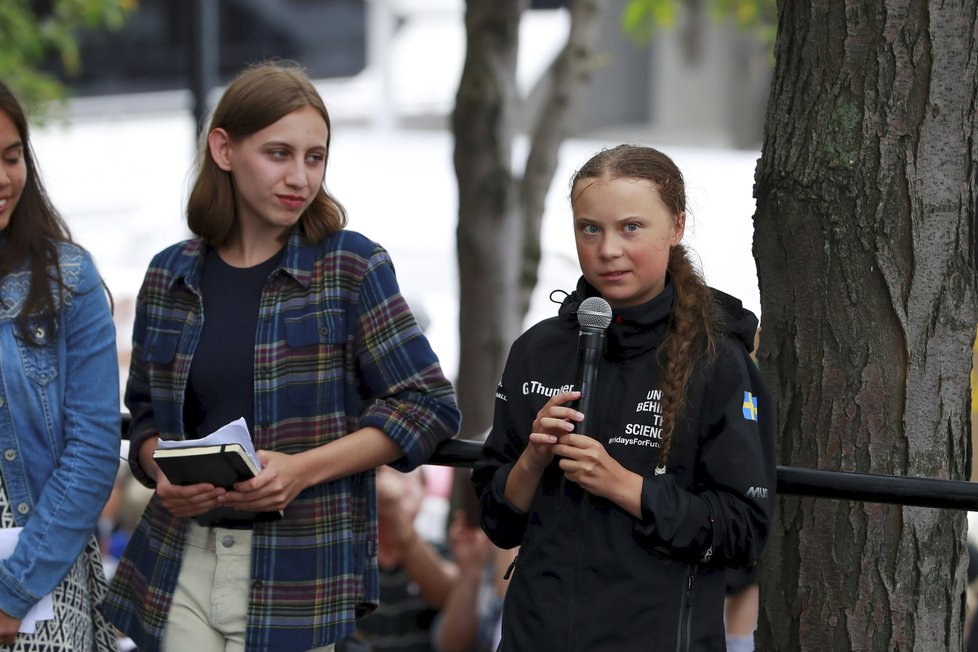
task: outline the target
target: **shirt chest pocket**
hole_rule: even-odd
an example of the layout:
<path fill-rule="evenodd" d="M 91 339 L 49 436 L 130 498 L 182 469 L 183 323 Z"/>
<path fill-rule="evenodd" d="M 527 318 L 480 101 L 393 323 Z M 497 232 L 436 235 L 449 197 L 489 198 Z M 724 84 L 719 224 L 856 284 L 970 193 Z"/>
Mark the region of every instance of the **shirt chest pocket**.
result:
<path fill-rule="evenodd" d="M 163 329 L 150 326 L 147 330 L 145 342 L 143 349 L 143 358 L 146 363 L 153 364 L 170 364 L 175 357 L 179 340 L 180 332 L 176 330 Z"/>
<path fill-rule="evenodd" d="M 34 342 L 29 342 L 22 339 L 19 334 L 16 336 L 25 374 L 30 380 L 40 385 L 46 385 L 56 378 L 58 374 L 56 338 L 53 331 L 49 326 L 38 323 L 31 323 L 29 331 Z"/>
<path fill-rule="evenodd" d="M 346 356 L 345 352 L 346 338 L 345 313 L 338 311 L 319 311 L 294 316 L 284 315 L 285 345 L 283 352 L 284 356 L 277 368 L 276 375 L 281 375 L 281 380 L 290 403 L 305 410 L 320 411 L 326 405 L 332 405 L 338 398 L 342 382 Z"/>
<path fill-rule="evenodd" d="M 290 351 L 317 347 L 322 344 L 329 345 L 335 345 L 342 344 L 345 339 L 345 330 L 342 326 L 342 313 L 319 312 L 291 317 L 285 316 L 285 338 L 287 346 Z"/>

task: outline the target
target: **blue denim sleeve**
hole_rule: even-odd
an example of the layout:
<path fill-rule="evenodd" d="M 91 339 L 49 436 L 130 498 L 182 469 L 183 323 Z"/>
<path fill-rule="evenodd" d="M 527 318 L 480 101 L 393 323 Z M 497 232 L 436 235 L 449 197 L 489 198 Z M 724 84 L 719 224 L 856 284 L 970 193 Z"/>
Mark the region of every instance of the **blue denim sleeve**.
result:
<path fill-rule="evenodd" d="M 34 496 L 34 506 L 12 555 L 0 564 L 0 609 L 15 617 L 22 617 L 39 598 L 48 593 L 62 580 L 94 532 L 101 511 L 111 491 L 119 465 L 120 423 L 118 366 L 114 323 L 101 280 L 89 256 L 82 253 L 79 276 L 62 311 L 59 322 L 59 350 L 64 354 L 58 370 L 63 373 L 62 415 L 52 421 L 61 424 L 61 453 L 39 496 Z"/>

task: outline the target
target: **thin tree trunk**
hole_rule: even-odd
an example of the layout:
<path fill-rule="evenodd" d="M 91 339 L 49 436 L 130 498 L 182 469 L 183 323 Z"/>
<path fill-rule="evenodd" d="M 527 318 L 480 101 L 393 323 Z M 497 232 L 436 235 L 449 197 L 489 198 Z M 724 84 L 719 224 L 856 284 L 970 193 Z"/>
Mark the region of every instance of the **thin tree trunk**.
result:
<path fill-rule="evenodd" d="M 775 69 L 762 156 L 756 176 L 755 254 L 758 264 L 763 316 L 760 364 L 775 396 L 780 463 L 804 467 L 958 479 L 969 477 L 969 375 L 976 320 L 975 229 L 978 85 L 978 0 L 947 2 L 903 0 L 816 0 L 780 3 Z M 782 497 L 772 537 L 763 562 L 758 650 L 961 650 L 966 566 L 964 514 L 929 509 Z"/>
<path fill-rule="evenodd" d="M 516 211 L 511 168 L 512 116 L 516 100 L 516 68 L 519 21 L 527 0 L 467 0 L 465 20 L 467 51 L 452 121 L 455 143 L 454 159 L 459 191 L 459 214 L 457 232 L 460 301 L 459 308 L 460 365 L 456 388 L 463 415 L 462 437 L 481 437 L 492 421 L 492 391 L 497 383 L 509 346 L 520 330 L 516 306 L 522 231 Z"/>
<path fill-rule="evenodd" d="M 525 315 L 529 309 L 532 293 L 537 283 L 539 265 L 541 258 L 541 232 L 545 203 L 558 163 L 559 148 L 569 132 L 567 126 L 573 105 L 585 90 L 596 65 L 596 48 L 601 32 L 601 13 L 607 2 L 595 0 L 576 0 L 570 4 L 571 25 L 567 42 L 561 52 L 555 59 L 547 74 L 547 94 L 531 136 L 531 145 L 520 189 L 520 207 L 525 228 L 520 286 L 519 315 Z"/>

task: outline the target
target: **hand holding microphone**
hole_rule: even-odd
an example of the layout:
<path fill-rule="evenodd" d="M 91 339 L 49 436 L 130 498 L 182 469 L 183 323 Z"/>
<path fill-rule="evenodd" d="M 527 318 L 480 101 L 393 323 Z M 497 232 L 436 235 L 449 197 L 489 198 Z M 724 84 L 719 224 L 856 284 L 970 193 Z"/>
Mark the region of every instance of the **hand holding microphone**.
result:
<path fill-rule="evenodd" d="M 606 331 L 612 319 L 612 310 L 607 301 L 599 297 L 592 297 L 582 302 L 577 312 L 580 329 L 574 389 L 580 392 L 580 397 L 570 405 L 584 417 L 575 423 L 572 436 L 559 438 L 552 453 L 560 458 L 559 465 L 564 474 L 560 481 L 570 480 L 591 494 L 614 500 L 615 494 L 623 485 L 623 468 L 606 450 L 599 439 L 596 399 L 599 367 L 606 347 Z"/>
<path fill-rule="evenodd" d="M 612 313 L 609 303 L 598 296 L 583 300 L 577 312 L 578 322 L 580 327 L 576 369 L 573 390 L 556 394 L 540 409 L 533 424 L 529 441 L 530 445 L 525 452 L 527 464 L 539 473 L 550 463 L 554 453 L 552 447 L 561 435 L 573 433 L 587 433 L 595 396 L 598 371 L 605 348 L 606 330 L 611 321 Z M 584 418 L 578 419 L 574 412 L 580 413 Z"/>

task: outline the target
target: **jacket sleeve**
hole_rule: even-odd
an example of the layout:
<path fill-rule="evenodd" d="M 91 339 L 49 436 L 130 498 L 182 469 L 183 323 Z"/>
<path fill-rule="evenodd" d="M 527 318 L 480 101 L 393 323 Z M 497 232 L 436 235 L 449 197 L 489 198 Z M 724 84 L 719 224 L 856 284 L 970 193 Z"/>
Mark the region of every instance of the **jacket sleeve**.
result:
<path fill-rule="evenodd" d="M 23 617 L 38 599 L 53 589 L 67 573 L 94 532 L 101 511 L 111 491 L 118 468 L 120 437 L 118 365 L 114 324 L 99 275 L 87 254 L 83 254 L 79 282 L 70 291 L 62 312 L 60 336 L 64 338 L 65 361 L 60 367 L 65 373 L 64 404 L 56 407 L 63 410 L 62 450 L 54 469 L 38 497 L 11 556 L 0 564 L 0 608 L 14 617 Z"/>
<path fill-rule="evenodd" d="M 412 470 L 427 460 L 438 443 L 455 435 L 461 421 L 451 383 L 445 377 L 437 358 L 400 292 L 389 256 L 381 247 L 377 247 L 369 260 L 361 285 L 357 318 L 356 357 L 365 405 L 359 423 L 360 427 L 372 426 L 380 429 L 398 444 L 405 456 L 391 465 L 402 471 Z"/>
<path fill-rule="evenodd" d="M 527 525 L 528 514 L 518 510 L 505 496 L 505 488 L 509 473 L 527 445 L 531 421 L 518 413 L 519 394 L 512 385 L 513 373 L 510 366 L 520 359 L 517 342 L 511 350 L 502 378 L 496 390 L 493 423 L 492 428 L 484 444 L 482 459 L 475 464 L 472 478 L 479 501 L 480 525 L 494 544 L 505 549 L 520 545 Z"/>
<path fill-rule="evenodd" d="M 767 538 L 775 500 L 776 478 L 773 444 L 773 420 L 770 397 L 749 357 L 729 341 L 722 347 L 713 376 L 704 389 L 703 414 L 693 417 L 701 426 L 692 487 L 679 486 L 672 472 L 645 478 L 642 493 L 642 520 L 637 527 L 639 534 L 648 538 L 653 546 L 661 546 L 682 557 L 725 566 L 749 566 L 757 561 Z"/>

